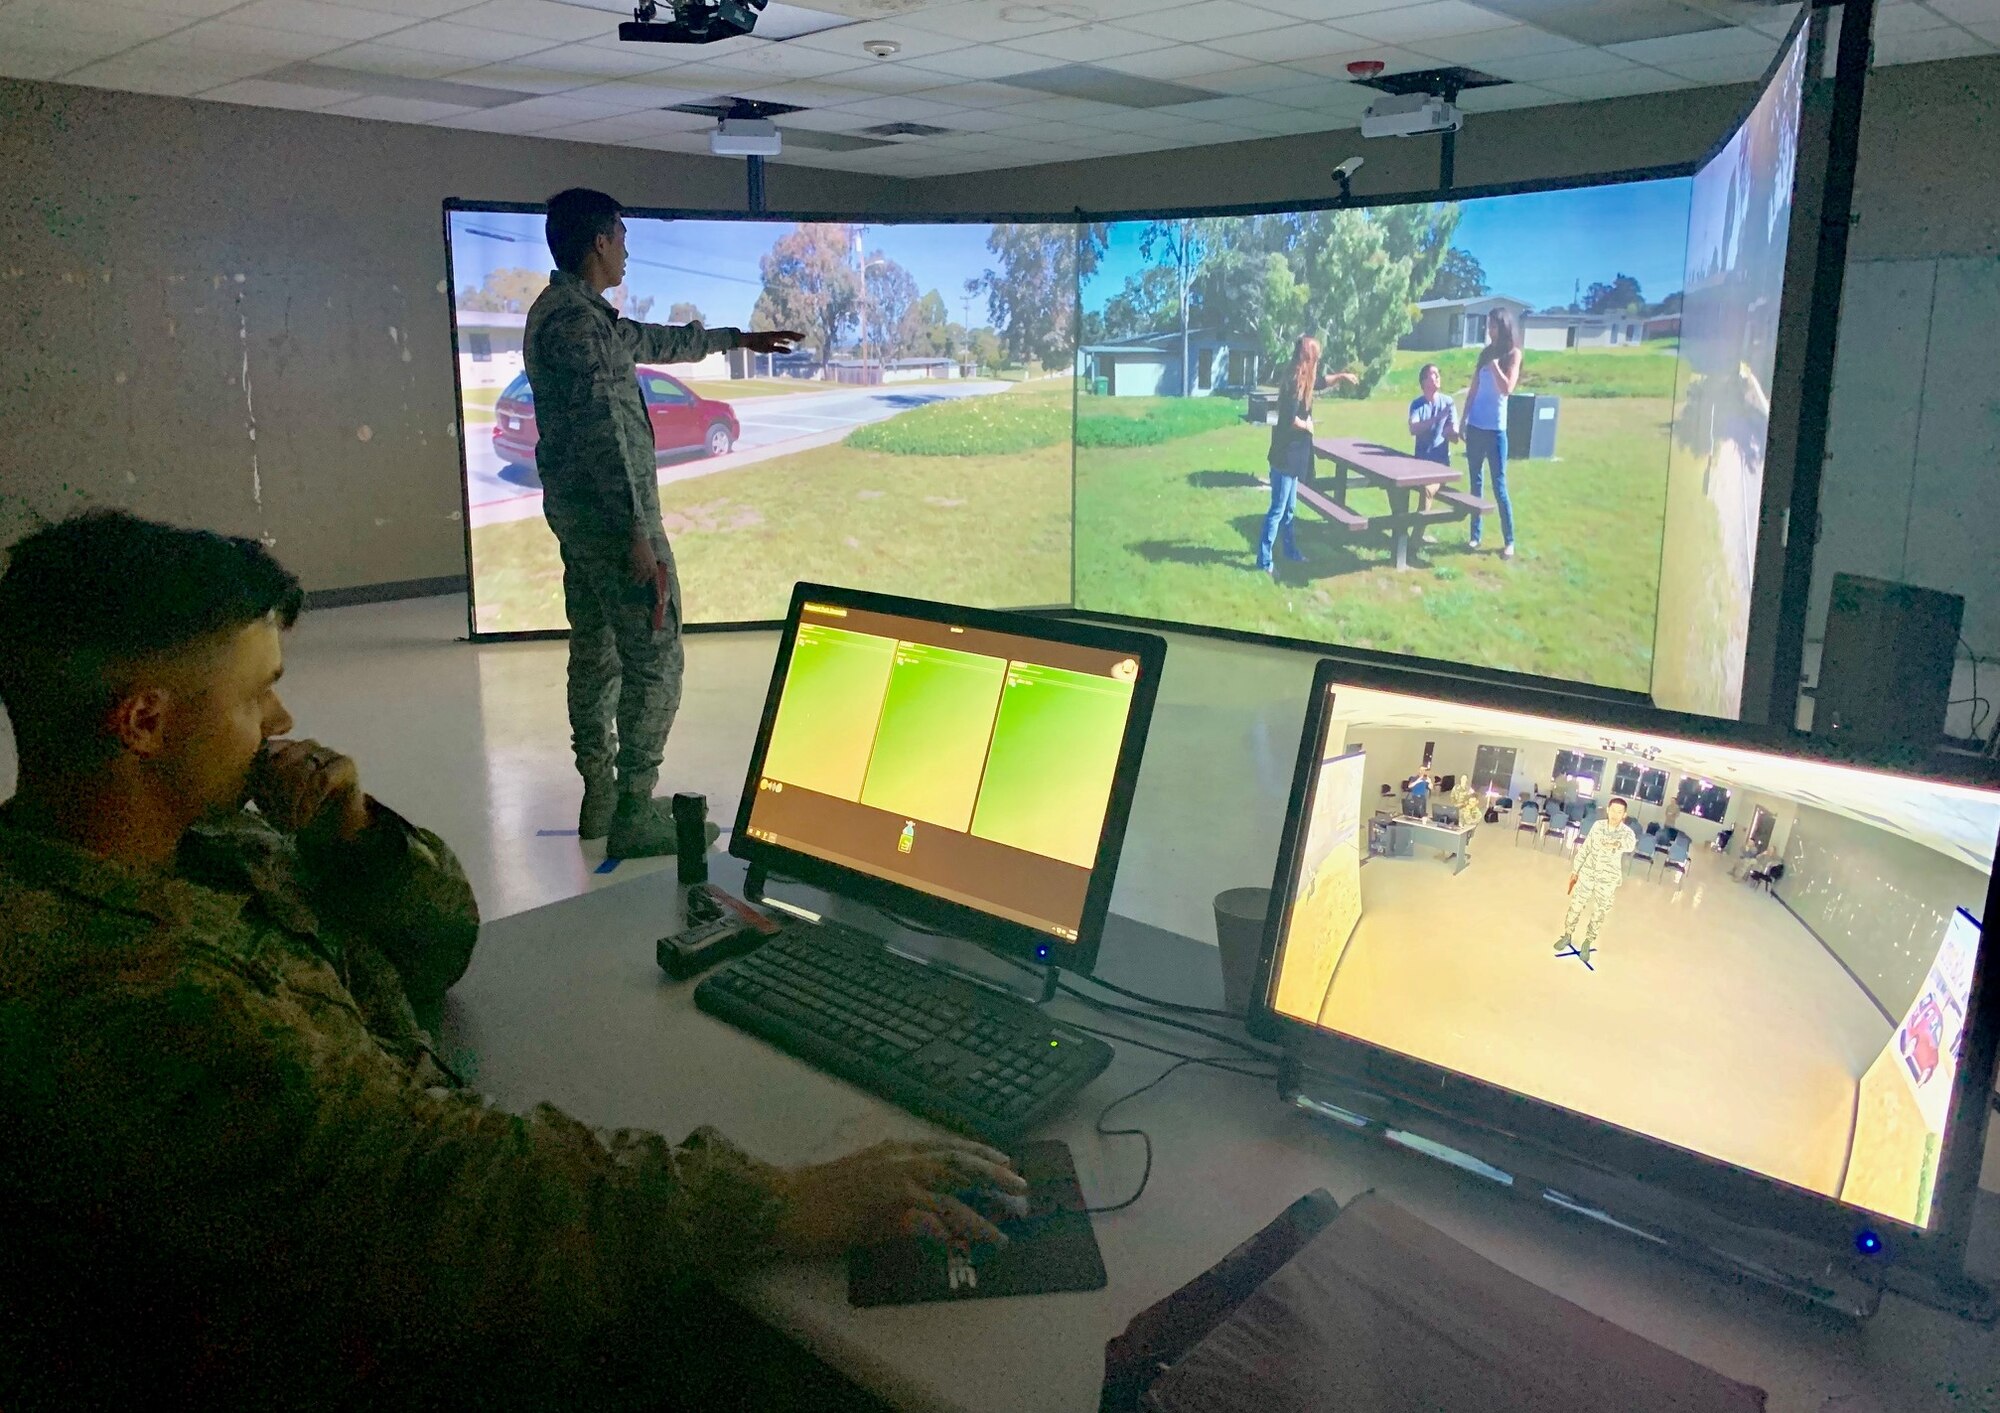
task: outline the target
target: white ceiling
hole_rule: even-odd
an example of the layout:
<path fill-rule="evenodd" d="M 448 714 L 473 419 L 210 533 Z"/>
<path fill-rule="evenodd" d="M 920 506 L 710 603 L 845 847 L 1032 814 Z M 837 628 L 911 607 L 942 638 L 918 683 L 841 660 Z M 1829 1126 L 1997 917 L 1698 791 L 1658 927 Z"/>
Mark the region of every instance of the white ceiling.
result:
<path fill-rule="evenodd" d="M 791 141 L 782 161 L 899 176 L 934 175 L 1351 128 L 1373 94 L 1346 81 L 1349 61 L 1379 58 L 1391 72 L 1463 63 L 1510 81 L 1462 96 L 1470 114 L 1750 80 L 1762 73 L 1795 12 L 1731 0 L 1685 0 L 1722 27 L 1595 48 L 1462 0 L 793 0 L 793 8 L 832 13 L 856 22 L 781 41 L 751 36 L 699 47 L 623 44 L 615 36 L 624 0 L 0 0 L 0 75 L 393 121 L 685 152 L 705 152 L 708 120 L 662 107 L 725 95 L 797 104 L 809 110 L 779 120 L 793 130 L 849 135 L 885 122 L 916 121 L 948 131 L 861 150 L 825 152 Z M 1878 14 L 1877 64 L 1989 54 L 2000 48 L 2000 0 L 1890 0 Z M 1217 94 L 1175 106 L 1140 108 L 1041 93 L 1003 81 L 1039 69 L 1082 63 Z M 861 45 L 882 38 L 901 45 L 893 59 L 871 59 Z M 1602 14 L 1659 0 L 1609 0 L 1587 8 Z M 1537 0 L 1506 0 L 1507 11 L 1533 12 Z"/>

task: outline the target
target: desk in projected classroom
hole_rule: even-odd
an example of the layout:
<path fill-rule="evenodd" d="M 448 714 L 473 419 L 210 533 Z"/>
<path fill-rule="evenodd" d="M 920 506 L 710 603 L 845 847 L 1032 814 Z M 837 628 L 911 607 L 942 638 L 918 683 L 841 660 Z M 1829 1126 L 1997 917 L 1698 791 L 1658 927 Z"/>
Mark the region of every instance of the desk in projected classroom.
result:
<path fill-rule="evenodd" d="M 1461 873 L 1469 864 L 1470 845 L 1477 826 L 1453 827 L 1434 822 L 1407 817 L 1397 817 L 1386 821 L 1390 852 L 1398 856 L 1410 856 L 1418 849 L 1437 850 L 1453 861 L 1453 874 Z"/>
<path fill-rule="evenodd" d="M 1770 1413 L 1964 1413 L 2000 1384 L 1993 1334 L 1889 1297 L 1875 1320 L 1857 1327 L 1749 1286 L 1732 1286 L 1594 1230 L 1571 1225 L 1427 1161 L 1345 1135 L 1279 1102 L 1271 1083 L 1186 1068 L 1114 1116 L 1150 1130 L 1157 1155 L 1148 1191 L 1130 1210 L 1095 1218 L 1110 1283 L 1100 1292 L 857 1311 L 846 1304 L 844 1270 L 835 1263 L 782 1265 L 747 1279 L 737 1294 L 758 1313 L 897 1406 L 982 1413 L 1086 1413 L 1098 1405 L 1104 1344 L 1139 1310 L 1185 1284 L 1303 1193 L 1322 1186 L 1343 1202 L 1374 1188 L 1516 1273 L 1674 1351 L 1768 1391 Z M 447 1042 L 472 1067 L 471 1081 L 513 1108 L 545 1099 L 595 1124 L 652 1127 L 677 1137 L 699 1124 L 715 1124 L 753 1152 L 782 1163 L 827 1159 L 871 1141 L 925 1132 L 921 1122 L 695 1010 L 692 983 L 669 983 L 655 967 L 654 941 L 679 923 L 678 891 L 669 870 L 486 925 L 470 971 L 448 1001 Z M 1087 1195 L 1096 1204 L 1129 1196 L 1141 1172 L 1138 1142 L 1095 1137 L 1091 1123 L 1101 1105 L 1161 1072 L 1168 1059 L 1123 1045 L 1113 1065 L 1045 1135 L 1069 1142 Z M 1214 947 L 1114 916 L 1099 965 L 1107 979 L 1186 1003 L 1219 1005 L 1221 977 Z M 722 858 L 713 871 L 724 887 L 740 887 L 741 865 Z M 1172 1047 L 1172 1033 L 1144 1028 L 1143 1037 Z M 1064 999 L 1066 1019 L 1090 1014 Z"/>

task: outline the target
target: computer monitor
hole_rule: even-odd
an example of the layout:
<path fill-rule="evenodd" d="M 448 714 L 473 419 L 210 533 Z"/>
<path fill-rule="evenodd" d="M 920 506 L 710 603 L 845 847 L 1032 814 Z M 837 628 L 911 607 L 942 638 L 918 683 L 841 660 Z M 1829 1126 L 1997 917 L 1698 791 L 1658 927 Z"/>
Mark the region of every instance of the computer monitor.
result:
<path fill-rule="evenodd" d="M 1418 1113 L 1454 1147 L 1510 1172 L 1567 1173 L 1569 1197 L 1643 1227 L 1658 1208 L 1717 1215 L 1803 1245 L 1823 1261 L 1899 1261 L 1948 1275 L 1967 1231 L 1986 1127 L 2000 993 L 1979 920 L 1995 918 L 2000 792 L 1989 784 L 1806 756 L 1799 737 L 1726 722 L 1329 662 L 1315 676 L 1281 848 L 1250 1027 L 1290 1051 L 1292 1069 L 1359 1097 L 1329 1101 L 1354 1112 Z M 1665 769 L 1706 779 L 1729 793 L 1723 825 L 1767 811 L 1784 873 L 1771 883 L 1732 874 L 1736 860 L 1699 848 L 1673 867 L 1631 860 L 1639 827 L 1604 798 L 1577 852 L 1485 847 L 1456 873 L 1428 853 L 1367 860 L 1358 820 L 1376 752 L 1392 760 L 1426 738 L 1455 755 L 1485 746 L 1511 750 L 1525 772 L 1542 775 L 1565 743 L 1614 731 Z M 1441 916 L 1478 917 L 1479 928 L 1436 946 L 1410 947 Z M 1632 1195 L 1644 1183 L 1648 1218 L 1633 1217 Z"/>
<path fill-rule="evenodd" d="M 1026 959 L 1088 971 L 1097 951 L 1166 650 L 1161 637 L 1132 631 L 801 583 L 794 589 L 729 849 L 754 867 L 893 910 L 918 922 Z"/>
<path fill-rule="evenodd" d="M 1444 793 L 1448 794 L 1455 790 L 1457 785 L 1457 776 L 1453 774 L 1448 774 L 1439 778 L 1436 782 L 1437 789 Z"/>

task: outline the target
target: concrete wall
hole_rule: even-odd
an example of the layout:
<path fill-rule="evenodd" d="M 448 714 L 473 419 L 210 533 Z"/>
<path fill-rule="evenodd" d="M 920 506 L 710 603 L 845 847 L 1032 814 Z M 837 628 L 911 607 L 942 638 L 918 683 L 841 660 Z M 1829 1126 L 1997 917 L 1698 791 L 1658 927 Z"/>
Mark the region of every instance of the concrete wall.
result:
<path fill-rule="evenodd" d="M 745 168 L 737 162 L 42 84 L 0 81 L 0 388 L 0 545 L 43 518 L 102 503 L 267 539 L 314 590 L 464 574 L 464 553 L 440 203 L 447 197 L 536 201 L 569 184 L 602 187 L 628 203 L 741 209 Z M 773 205 L 864 210 L 883 205 L 886 180 L 779 166 L 768 177 Z"/>

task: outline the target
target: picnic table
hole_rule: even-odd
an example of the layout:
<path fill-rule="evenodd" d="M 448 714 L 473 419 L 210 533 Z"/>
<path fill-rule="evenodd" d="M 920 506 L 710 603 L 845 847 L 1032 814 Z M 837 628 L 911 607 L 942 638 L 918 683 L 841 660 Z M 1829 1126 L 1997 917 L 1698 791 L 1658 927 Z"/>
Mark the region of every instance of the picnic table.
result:
<path fill-rule="evenodd" d="M 1448 464 L 1432 461 L 1364 439 L 1317 438 L 1313 444 L 1316 457 L 1334 465 L 1330 496 L 1321 487 L 1300 483 L 1296 499 L 1352 536 L 1387 531 L 1392 538 L 1395 569 L 1407 569 L 1412 545 L 1421 548 L 1427 527 L 1496 511 L 1494 504 L 1455 488 L 1460 473 Z M 1349 484 L 1378 486 L 1387 492 L 1391 512 L 1386 516 L 1361 514 L 1347 506 Z M 1422 495 L 1422 505 L 1412 508 L 1413 496 Z"/>

